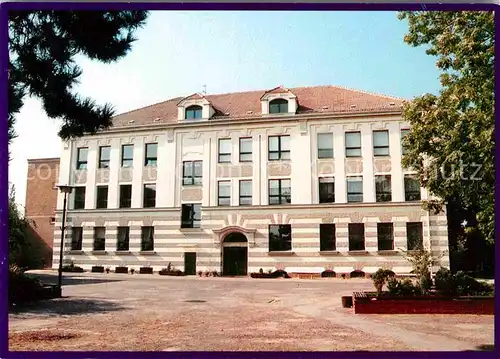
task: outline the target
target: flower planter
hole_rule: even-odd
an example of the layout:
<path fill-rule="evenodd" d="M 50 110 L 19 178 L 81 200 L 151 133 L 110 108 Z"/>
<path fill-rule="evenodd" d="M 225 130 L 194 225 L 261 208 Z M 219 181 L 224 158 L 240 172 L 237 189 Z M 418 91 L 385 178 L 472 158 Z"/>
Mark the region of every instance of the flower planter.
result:
<path fill-rule="evenodd" d="M 78 266 L 67 266 L 62 268 L 62 272 L 66 272 L 83 273 L 84 271 L 84 269 Z"/>
<path fill-rule="evenodd" d="M 91 268 L 91 272 L 96 273 L 104 273 L 104 267 L 102 266 L 94 266 Z"/>
<path fill-rule="evenodd" d="M 354 293 L 354 312 L 357 314 L 463 314 L 486 315 L 494 315 L 494 297 L 455 297 L 432 295 L 424 296 L 402 297 L 387 295 L 378 296 L 373 293 Z"/>
<path fill-rule="evenodd" d="M 115 273 L 122 274 L 127 274 L 128 272 L 128 267 L 116 267 L 115 269 Z"/>
<path fill-rule="evenodd" d="M 326 270 L 322 272 L 321 275 L 322 278 L 331 277 L 329 278 L 334 278 L 336 277 L 336 273 L 332 270 Z"/>
<path fill-rule="evenodd" d="M 286 272 L 282 270 L 278 270 L 272 273 L 252 273 L 250 274 L 251 278 L 290 278 L 290 277 L 287 272 Z"/>
<path fill-rule="evenodd" d="M 141 267 L 139 270 L 139 274 L 153 274 L 153 268 L 149 267 Z"/>

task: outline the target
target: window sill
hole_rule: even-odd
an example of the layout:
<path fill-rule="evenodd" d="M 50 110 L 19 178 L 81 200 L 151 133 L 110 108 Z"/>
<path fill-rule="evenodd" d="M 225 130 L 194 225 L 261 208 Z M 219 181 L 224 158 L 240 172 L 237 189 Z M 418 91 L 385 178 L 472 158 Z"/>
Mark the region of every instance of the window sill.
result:
<path fill-rule="evenodd" d="M 105 255 L 108 253 L 104 250 L 93 250 L 92 249 L 91 254 L 96 255 Z"/>
<path fill-rule="evenodd" d="M 82 250 L 69 250 L 68 249 L 67 254 L 82 254 L 85 252 Z"/>
<path fill-rule="evenodd" d="M 125 250 L 121 250 L 119 251 L 115 251 L 115 255 L 129 255 L 132 253 L 129 251 Z"/>
<path fill-rule="evenodd" d="M 319 251 L 319 254 L 323 256 L 333 256 L 340 255 L 342 254 L 338 251 L 334 251 L 336 250 L 332 251 Z"/>
<path fill-rule="evenodd" d="M 291 160 L 289 159 L 268 159 L 268 162 L 291 162 Z"/>
<path fill-rule="evenodd" d="M 376 252 L 380 255 L 385 255 L 389 256 L 390 255 L 398 255 L 398 251 L 394 250 L 379 250 Z"/>
<path fill-rule="evenodd" d="M 270 256 L 294 256 L 295 254 L 295 252 L 291 251 L 269 251 L 268 254 Z"/>
<path fill-rule="evenodd" d="M 156 252 L 154 251 L 140 251 L 139 254 L 142 255 L 156 255 Z"/>
<path fill-rule="evenodd" d="M 352 255 L 361 255 L 361 256 L 365 255 L 369 255 L 369 252 L 365 250 L 352 250 L 347 252 L 349 253 L 347 254 Z"/>
<path fill-rule="evenodd" d="M 201 228 L 182 228 L 181 226 L 180 231 L 183 232 L 194 232 L 194 233 L 198 232 L 202 232 L 204 230 Z"/>

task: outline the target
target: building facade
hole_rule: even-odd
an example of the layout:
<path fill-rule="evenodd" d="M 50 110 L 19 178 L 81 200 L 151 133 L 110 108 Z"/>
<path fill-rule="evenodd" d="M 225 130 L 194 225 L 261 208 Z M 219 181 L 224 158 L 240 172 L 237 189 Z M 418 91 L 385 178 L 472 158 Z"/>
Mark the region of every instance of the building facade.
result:
<path fill-rule="evenodd" d="M 37 243 L 38 252 L 42 258 L 45 267 L 52 268 L 52 258 L 53 244 L 56 216 L 57 191 L 55 185 L 59 179 L 59 158 L 43 158 L 39 159 L 28 159 L 28 167 L 26 193 L 25 212 L 25 217 L 28 221 L 31 234 L 30 238 L 36 240 L 32 244 Z"/>
<path fill-rule="evenodd" d="M 415 249 L 422 246 L 438 254 L 448 250 L 446 213 L 435 215 L 422 209 L 421 204 L 428 196 L 409 169 L 402 168 L 401 160 L 404 150 L 400 140 L 409 126 L 401 120 L 402 99 L 331 86 L 286 89 L 281 86 L 271 90 L 212 95 L 197 94 L 164 102 L 116 116 L 111 129 L 63 143 L 59 183 L 75 186 L 69 198 L 67 235 L 65 239 L 65 260 L 88 269 L 93 266 L 137 268 L 147 266 L 156 271 L 170 264 L 190 274 L 207 270 L 216 270 L 226 275 L 243 275 L 261 270 L 283 269 L 290 273 L 321 274 L 326 268 L 347 275 L 354 271 L 373 272 L 380 268 L 387 268 L 401 274 L 412 270 L 399 249 Z M 59 194 L 56 224 L 61 222 L 63 196 Z M 53 264 L 57 267 L 59 249 L 56 243 Z M 450 261 L 446 255 L 441 258 L 441 265 L 448 266 Z M 57 229 L 54 233 L 55 243 L 61 240 Z"/>

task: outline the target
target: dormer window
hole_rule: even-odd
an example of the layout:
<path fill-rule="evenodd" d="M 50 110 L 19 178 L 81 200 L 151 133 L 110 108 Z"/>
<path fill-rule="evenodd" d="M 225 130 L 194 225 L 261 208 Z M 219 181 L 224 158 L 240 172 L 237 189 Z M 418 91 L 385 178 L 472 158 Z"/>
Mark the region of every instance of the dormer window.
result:
<path fill-rule="evenodd" d="M 188 120 L 197 119 L 201 119 L 202 117 L 202 107 L 197 105 L 193 105 L 186 108 L 185 113 L 185 119 Z"/>
<path fill-rule="evenodd" d="M 284 113 L 288 113 L 288 101 L 284 99 L 276 99 L 269 102 L 269 113 L 271 114 Z"/>

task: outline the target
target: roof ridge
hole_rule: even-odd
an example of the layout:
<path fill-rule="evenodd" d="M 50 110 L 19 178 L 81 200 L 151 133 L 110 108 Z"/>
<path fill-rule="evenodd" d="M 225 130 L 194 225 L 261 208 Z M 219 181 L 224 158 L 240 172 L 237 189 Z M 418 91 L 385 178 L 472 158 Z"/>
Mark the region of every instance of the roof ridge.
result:
<path fill-rule="evenodd" d="M 397 100 L 405 101 L 409 100 L 404 98 L 390 95 L 387 95 L 382 93 L 372 92 L 355 88 L 348 87 L 339 85 L 322 85 L 318 86 L 308 86 L 298 87 L 295 89 L 312 88 L 327 87 L 331 87 L 350 91 L 357 92 L 370 95 L 389 98 Z"/>
<path fill-rule="evenodd" d="M 124 115 L 132 113 L 137 111 L 141 111 L 148 108 L 161 104 L 168 102 L 173 101 L 180 99 L 182 99 L 182 97 L 174 97 L 176 98 L 172 98 L 162 101 L 161 101 L 142 107 L 127 111 L 114 115 L 113 118 Z"/>

